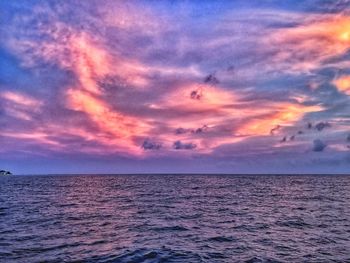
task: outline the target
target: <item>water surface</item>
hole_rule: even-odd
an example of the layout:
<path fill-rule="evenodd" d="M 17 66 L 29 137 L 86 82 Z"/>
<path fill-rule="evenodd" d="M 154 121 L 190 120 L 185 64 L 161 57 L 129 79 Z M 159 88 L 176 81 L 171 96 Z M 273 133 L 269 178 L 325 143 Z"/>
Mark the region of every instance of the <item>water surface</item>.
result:
<path fill-rule="evenodd" d="M 218 175 L 117 175 L 113 176 L 74 175 L 70 176 L 13 176 L 0 178 L 0 262 L 60 262 L 64 261 L 95 262 L 274 262 L 350 262 L 350 176 L 240 176 Z"/>

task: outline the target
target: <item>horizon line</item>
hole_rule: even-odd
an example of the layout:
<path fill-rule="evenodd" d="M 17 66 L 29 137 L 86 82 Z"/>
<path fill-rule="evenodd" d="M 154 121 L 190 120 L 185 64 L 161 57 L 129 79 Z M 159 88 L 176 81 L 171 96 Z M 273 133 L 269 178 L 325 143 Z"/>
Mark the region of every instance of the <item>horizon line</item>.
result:
<path fill-rule="evenodd" d="M 129 175 L 127 176 L 143 175 L 162 175 L 166 176 L 175 175 L 211 175 L 234 176 L 282 176 L 286 175 L 291 176 L 333 176 L 337 175 L 344 176 L 350 176 L 350 173 L 340 173 L 334 172 L 336 173 L 46 173 L 16 174 L 12 174 L 12 176 L 67 176 L 71 175 L 76 176 L 120 176 Z"/>

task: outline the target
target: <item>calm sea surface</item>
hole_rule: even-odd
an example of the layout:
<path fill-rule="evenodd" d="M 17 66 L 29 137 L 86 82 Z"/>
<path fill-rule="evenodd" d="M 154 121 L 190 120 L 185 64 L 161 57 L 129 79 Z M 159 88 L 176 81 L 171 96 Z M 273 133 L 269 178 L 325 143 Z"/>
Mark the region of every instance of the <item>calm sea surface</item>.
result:
<path fill-rule="evenodd" d="M 199 262 L 350 262 L 350 176 L 243 176 L 213 175 L 117 175 L 113 176 L 73 175 L 71 176 L 12 176 L 0 178 L 0 262 Z"/>

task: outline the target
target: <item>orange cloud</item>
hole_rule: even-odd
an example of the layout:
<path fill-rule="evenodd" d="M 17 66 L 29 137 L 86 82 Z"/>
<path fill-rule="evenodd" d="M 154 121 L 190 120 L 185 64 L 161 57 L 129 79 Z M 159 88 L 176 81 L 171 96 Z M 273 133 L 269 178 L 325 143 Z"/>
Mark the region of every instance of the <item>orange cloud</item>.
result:
<path fill-rule="evenodd" d="M 344 93 L 348 95 L 350 95 L 350 76 L 341 76 L 333 81 L 333 83 L 337 88 L 339 91 Z"/>
<path fill-rule="evenodd" d="M 99 49 L 92 45 L 87 41 L 87 37 L 84 33 L 81 37 L 74 37 L 71 42 L 71 47 L 73 55 L 72 59 L 74 59 L 74 67 L 78 78 L 81 84 L 86 90 L 97 94 L 100 93 L 98 88 L 94 79 L 99 76 L 103 76 L 109 72 L 109 63 L 107 54 L 101 49 Z"/>
<path fill-rule="evenodd" d="M 228 119 L 239 115 L 238 111 L 232 110 L 232 106 L 237 101 L 238 97 L 234 92 L 225 90 L 214 86 L 203 84 L 191 83 L 178 87 L 174 87 L 173 91 L 170 92 L 164 96 L 162 100 L 150 106 L 153 108 L 161 110 L 163 109 L 177 111 L 181 117 L 168 118 L 167 122 L 167 126 L 175 129 L 179 127 L 179 124 L 183 124 L 192 127 L 200 127 L 204 125 L 213 126 L 218 124 Z M 191 97 L 192 92 L 195 92 L 197 96 Z"/>
<path fill-rule="evenodd" d="M 305 106 L 302 104 L 295 104 L 284 102 L 263 102 L 256 104 L 247 103 L 240 101 L 240 95 L 235 92 L 226 90 L 210 85 L 204 85 L 193 83 L 176 88 L 168 94 L 159 102 L 150 106 L 155 109 L 173 109 L 181 114 L 172 118 L 166 119 L 166 125 L 174 131 L 180 127 L 188 129 L 192 127 L 200 127 L 204 125 L 208 126 L 208 133 L 194 135 L 190 133 L 165 135 L 161 134 L 159 137 L 162 141 L 166 141 L 170 146 L 173 141 L 180 139 L 185 142 L 195 143 L 197 145 L 196 152 L 209 153 L 216 147 L 227 144 L 232 144 L 240 142 L 250 136 L 265 136 L 270 134 L 270 130 L 277 125 L 289 126 L 301 120 L 306 113 L 321 111 L 323 108 L 319 106 Z M 296 99 L 301 102 L 307 101 L 308 97 L 299 95 Z M 191 98 L 191 92 L 196 91 L 195 96 Z M 218 130 L 217 127 L 226 127 Z"/>
<path fill-rule="evenodd" d="M 72 53 L 73 67 L 82 87 L 89 91 L 99 95 L 100 91 L 96 82 L 97 78 L 102 78 L 107 75 L 114 75 L 119 77 L 128 84 L 138 87 L 144 86 L 148 83 L 146 79 L 143 75 L 148 72 L 148 68 L 135 61 L 121 57 L 116 54 L 112 54 L 109 52 L 98 43 L 94 43 L 93 39 L 86 34 L 82 33 L 71 38 L 70 47 Z"/>
<path fill-rule="evenodd" d="M 277 53 L 273 59 L 276 63 L 281 63 L 289 67 L 289 70 L 297 72 L 301 70 L 311 70 L 320 66 L 321 62 L 325 61 L 326 59 L 344 54 L 350 47 L 350 18 L 346 16 L 334 15 L 320 15 L 308 20 L 302 25 L 286 29 L 278 30 L 265 40 L 266 44 L 282 47 L 282 50 Z"/>
<path fill-rule="evenodd" d="M 237 130 L 237 134 L 248 136 L 257 136 L 268 135 L 271 129 L 277 125 L 286 125 L 284 126 L 292 125 L 301 119 L 306 113 L 320 111 L 323 109 L 319 106 L 306 106 L 298 104 L 282 103 L 278 103 L 269 107 L 262 107 L 263 109 L 260 116 L 258 115 L 253 118 Z"/>
<path fill-rule="evenodd" d="M 125 149 L 129 152 L 136 153 L 139 151 L 139 146 L 134 144 L 133 137 L 138 136 L 142 136 L 148 129 L 147 125 L 140 120 L 117 112 L 110 107 L 107 103 L 86 91 L 77 89 L 71 89 L 67 91 L 68 107 L 74 110 L 83 112 L 92 121 L 98 126 L 103 134 L 110 135 L 109 142 L 110 144 L 119 147 L 115 150 Z M 99 140 L 98 136 L 96 139 Z"/>
<path fill-rule="evenodd" d="M 138 154 L 140 151 L 140 145 L 135 145 L 134 136 L 143 136 L 149 128 L 144 121 L 120 113 L 103 99 L 102 100 L 103 92 L 99 87 L 97 82 L 98 78 L 102 78 L 109 75 L 118 76 L 127 83 L 134 86 L 144 86 L 147 84 L 146 79 L 141 75 L 147 72 L 148 68 L 135 61 L 125 59 L 109 52 L 93 41 L 93 39 L 86 34 L 81 34 L 72 38 L 70 47 L 73 61 L 72 65 L 78 79 L 80 85 L 66 91 L 67 106 L 74 110 L 83 112 L 89 119 L 99 127 L 102 136 L 95 136 L 95 140 L 110 147 L 114 147 L 116 151 L 124 151 L 128 153 Z"/>

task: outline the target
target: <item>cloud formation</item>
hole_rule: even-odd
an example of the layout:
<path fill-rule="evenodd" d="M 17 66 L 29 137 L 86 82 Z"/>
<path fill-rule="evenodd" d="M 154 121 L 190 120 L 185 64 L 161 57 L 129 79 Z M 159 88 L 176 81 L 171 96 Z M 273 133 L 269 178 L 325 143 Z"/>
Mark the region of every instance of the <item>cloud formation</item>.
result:
<path fill-rule="evenodd" d="M 221 1 L 204 4 L 182 1 L 169 1 L 153 2 L 138 0 L 125 3 L 112 0 L 75 2 L 58 0 L 44 2 L 15 0 L 0 2 L 2 13 L 0 27 L 1 41 L 0 48 L 0 139 L 3 143 L 0 151 L 10 156 L 60 158 L 74 159 L 86 156 L 103 160 L 108 156 L 161 163 L 157 158 L 206 159 L 211 166 L 245 157 L 246 162 L 257 158 L 275 160 L 275 155 L 282 154 L 287 167 L 293 158 L 286 153 L 300 153 L 300 162 L 313 161 L 321 145 L 318 141 L 310 153 L 310 143 L 318 139 L 327 141 L 327 154 L 346 160 L 346 147 L 341 144 L 349 131 L 350 74 L 348 61 L 350 53 L 350 13 L 348 1 L 302 1 L 297 4 L 293 1 L 270 1 L 262 7 L 260 1 Z"/>

